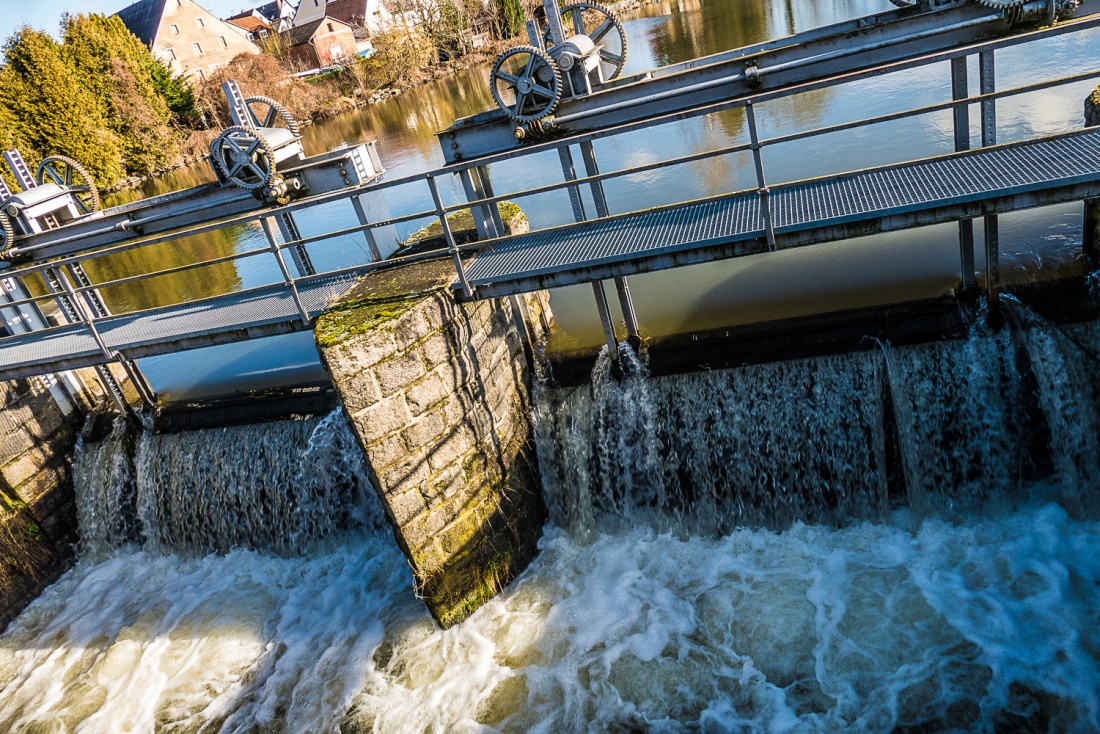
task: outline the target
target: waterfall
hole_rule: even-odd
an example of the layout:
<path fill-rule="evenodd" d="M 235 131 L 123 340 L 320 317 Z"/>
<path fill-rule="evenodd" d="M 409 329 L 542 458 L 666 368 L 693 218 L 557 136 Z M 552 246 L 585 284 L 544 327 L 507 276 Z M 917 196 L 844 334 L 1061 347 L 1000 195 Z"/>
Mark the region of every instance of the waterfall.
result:
<path fill-rule="evenodd" d="M 568 529 L 596 521 L 602 527 L 645 521 L 662 530 L 675 529 L 704 533 L 722 533 L 739 524 L 780 529 L 797 520 L 835 523 L 850 518 L 883 518 L 888 510 L 880 362 L 864 353 L 665 377 L 650 378 L 629 347 L 619 345 L 625 376 L 619 381 L 612 377 L 606 352 L 595 367 L 591 387 L 564 389 L 542 385 L 536 392 L 536 432 L 548 506 L 554 522 Z"/>
<path fill-rule="evenodd" d="M 585 541 L 592 533 L 642 523 L 658 530 L 721 535 L 737 527 L 783 529 L 798 521 L 842 525 L 907 513 L 912 530 L 932 514 L 959 520 L 977 513 L 1002 515 L 1026 501 L 1051 495 L 1073 514 L 1095 515 L 1095 490 L 1100 484 L 1100 362 L 1088 345 L 1100 345 L 1100 332 L 1094 323 L 1062 329 L 1049 324 L 1009 299 L 1010 328 L 992 329 L 981 311 L 963 339 L 915 345 L 880 345 L 878 350 L 652 378 L 629 346 L 619 345 L 623 376 L 615 379 L 606 350 L 597 362 L 589 386 L 557 388 L 544 378 L 536 388 L 536 440 L 547 503 L 553 522 Z"/>
<path fill-rule="evenodd" d="M 224 553 L 239 546 L 280 554 L 293 554 L 350 530 L 382 525 L 382 513 L 363 456 L 340 410 L 323 418 L 284 421 L 156 435 L 119 420 L 108 437 L 94 444 L 82 438 L 77 454 L 77 501 L 84 552 L 96 555 L 123 544 L 137 542 L 159 552 Z"/>

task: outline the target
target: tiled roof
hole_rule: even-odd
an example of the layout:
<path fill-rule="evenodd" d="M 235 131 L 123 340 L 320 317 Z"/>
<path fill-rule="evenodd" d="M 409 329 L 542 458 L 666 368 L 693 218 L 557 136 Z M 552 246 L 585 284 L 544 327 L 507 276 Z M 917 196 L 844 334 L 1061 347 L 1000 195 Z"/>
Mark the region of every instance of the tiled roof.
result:
<path fill-rule="evenodd" d="M 154 39 L 164 12 L 166 0 L 141 0 L 117 12 L 117 14 L 129 30 L 145 44 L 150 45 Z"/>

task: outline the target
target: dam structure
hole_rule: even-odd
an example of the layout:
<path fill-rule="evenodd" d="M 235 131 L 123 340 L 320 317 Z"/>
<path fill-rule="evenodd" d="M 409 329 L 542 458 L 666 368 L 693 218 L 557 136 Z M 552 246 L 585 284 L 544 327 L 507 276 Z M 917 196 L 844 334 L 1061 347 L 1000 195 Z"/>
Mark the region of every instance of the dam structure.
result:
<path fill-rule="evenodd" d="M 535 120 L 519 98 L 512 107 L 459 121 L 438 135 L 447 163 L 424 173 L 389 179 L 375 145 L 360 145 L 305 158 L 297 133 L 249 111 L 255 101 L 226 88 L 243 122 L 214 141 L 215 184 L 112 209 L 80 213 L 6 235 L 0 308 L 9 334 L 0 339 L 0 376 L 12 401 L 51 399 L 66 418 L 37 429 L 1 462 L 47 472 L 74 449 L 81 414 L 97 395 L 110 397 L 124 418 L 90 423 L 80 436 L 81 466 L 114 517 L 81 516 L 106 545 L 145 541 L 223 554 L 241 545 L 294 552 L 245 519 L 226 529 L 199 504 L 206 487 L 157 473 L 152 458 L 178 459 L 155 419 L 126 418 L 131 404 L 158 413 L 157 397 L 142 376 L 137 360 L 296 332 L 312 332 L 341 411 L 321 427 L 286 429 L 287 440 L 308 454 L 317 435 L 360 455 L 339 465 L 363 476 L 340 481 L 333 497 L 268 498 L 304 528 L 325 526 L 310 509 L 355 506 L 336 526 L 388 526 L 412 571 L 415 591 L 444 629 L 465 620 L 521 574 L 537 557 L 545 523 L 590 532 L 597 517 L 673 516 L 704 533 L 727 534 L 747 519 L 775 530 L 803 521 L 882 520 L 904 503 L 916 523 L 946 508 L 979 505 L 989 499 L 974 483 L 974 466 L 993 472 L 997 460 L 985 444 L 928 480 L 913 435 L 943 446 L 984 432 L 1005 454 L 1004 485 L 1056 478 L 1065 505 L 1088 514 L 1095 456 L 1090 446 L 1071 447 L 1074 431 L 1093 425 L 1091 407 L 1069 428 L 1052 405 L 1069 399 L 1056 383 L 1053 361 L 1088 376 L 1094 294 L 1080 277 L 1058 294 L 1072 306 L 1055 314 L 1021 305 L 1027 286 L 1003 287 L 1000 276 L 999 216 L 1036 207 L 1083 201 L 1084 255 L 1097 258 L 1096 203 L 1100 196 L 1100 128 L 1092 126 L 1000 142 L 998 106 L 1020 96 L 1098 80 L 1100 68 L 997 87 L 996 55 L 1100 28 L 1100 4 L 1054 0 L 1006 4 L 923 0 L 891 11 L 628 79 L 603 79 Z M 650 382 L 634 347 L 645 342 L 628 279 L 663 270 L 814 247 L 862 236 L 958 222 L 958 298 L 928 316 L 927 304 L 830 316 L 825 327 L 852 332 L 840 344 L 803 351 L 809 378 L 762 366 L 742 389 L 749 394 L 773 379 L 801 404 L 822 401 L 817 429 L 839 419 L 844 448 L 816 433 L 803 436 L 805 469 L 792 468 L 764 421 L 722 384 L 698 385 L 701 394 L 718 394 L 714 425 L 760 423 L 763 437 L 734 431 L 700 454 L 692 416 L 709 412 L 674 384 Z M 954 146 L 939 154 L 824 175 L 779 182 L 769 173 L 768 152 L 781 145 L 810 156 L 825 136 L 949 113 Z M 806 95 L 924 69 L 947 69 L 951 99 L 774 136 L 766 134 L 758 110 L 775 103 L 798 104 Z M 539 343 L 555 329 L 547 289 L 591 286 L 605 342 L 587 395 L 548 378 Z M 275 281 L 206 298 L 112 314 L 104 293 L 121 286 L 251 258 L 271 259 Z M 598 144 L 628 145 L 631 134 L 661 135 L 683 120 L 728 113 L 739 121 L 736 144 L 604 171 L 597 157 Z M 94 281 L 95 261 L 233 227 L 261 229 L 262 245 L 229 255 Z M 734 190 L 638 210 L 614 186 L 670 168 L 739 157 L 748 161 Z M 998 433 L 982 422 L 930 428 L 919 410 L 937 391 L 909 380 L 931 364 L 944 371 L 943 402 L 987 401 L 1020 430 Z M 351 237 L 361 243 L 369 260 L 324 271 L 313 256 L 331 240 Z M 534 188 L 489 172 L 507 165 L 539 170 L 557 180 Z M 549 199 L 561 204 L 567 220 L 534 227 L 523 211 Z M 249 135 L 283 140 L 268 164 L 248 163 Z M 941 349 L 896 351 L 890 340 L 953 340 Z M 965 374 L 968 350 L 986 349 L 984 374 Z M 769 362 L 742 332 L 741 364 Z M 1062 452 L 1040 458 L 1027 454 L 1035 435 Z M 342 226 L 304 233 L 303 221 L 328 223 L 339 209 Z M 604 281 L 612 281 L 623 325 L 616 324 Z M 397 227 L 424 225 L 422 238 L 400 238 Z M 723 493 L 728 484 L 754 486 L 732 500 Z M 532 50 L 554 52 L 535 27 Z M 319 403 L 296 414 L 320 422 Z M 976 256 L 975 220 L 980 220 L 982 257 Z M 1007 322 L 1018 331 L 1009 338 L 993 328 Z M 28 179 L 21 195 L 30 201 L 37 186 Z M 53 484 L 72 487 L 67 468 Z M 188 535 L 186 517 L 206 531 Z"/>

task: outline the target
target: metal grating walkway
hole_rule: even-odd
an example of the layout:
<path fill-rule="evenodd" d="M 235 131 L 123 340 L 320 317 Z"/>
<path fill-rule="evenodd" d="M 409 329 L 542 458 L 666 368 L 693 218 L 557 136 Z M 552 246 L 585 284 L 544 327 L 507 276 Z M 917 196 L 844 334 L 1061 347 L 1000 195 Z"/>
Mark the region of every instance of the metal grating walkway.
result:
<path fill-rule="evenodd" d="M 1056 202 L 1100 196 L 1100 127 L 1073 133 L 777 186 L 769 194 L 777 246 L 787 247 Z M 764 251 L 766 247 L 761 198 L 755 190 L 545 230 L 496 241 L 480 252 L 466 271 L 478 297 L 492 297 Z M 134 358 L 306 329 L 288 287 L 281 283 L 194 302 L 95 321 L 107 349 Z M 0 381 L 107 362 L 87 325 L 75 324 L 0 339 Z M 352 286 L 356 276 L 346 273 L 306 278 L 296 284 L 303 304 L 311 319 Z"/>
<path fill-rule="evenodd" d="M 307 328 L 302 321 L 289 288 L 280 283 L 184 304 L 96 320 L 96 327 L 108 349 L 133 358 L 173 352 L 183 348 L 223 343 Z M 42 373 L 44 364 L 52 371 L 102 364 L 107 361 L 86 324 L 70 324 L 64 326 L 0 339 L 0 380 Z M 331 300 L 344 294 L 354 282 L 352 274 L 316 278 L 298 285 L 299 296 L 311 317 L 318 316 Z M 248 336 L 238 336 L 247 330 Z"/>
<path fill-rule="evenodd" d="M 769 195 L 777 244 L 790 246 L 829 239 L 827 228 L 900 216 L 897 229 L 967 216 L 966 205 L 1000 199 L 1005 208 L 1019 208 L 1090 196 L 1100 180 L 1100 127 L 1073 133 L 776 186 Z M 481 251 L 466 272 L 479 296 L 496 296 L 538 288 L 597 280 L 612 274 L 625 274 L 714 258 L 669 258 L 676 253 L 751 241 L 757 246 L 724 253 L 723 258 L 765 250 L 761 197 L 754 190 L 540 231 L 502 240 Z M 652 261 L 664 257 L 665 263 Z"/>

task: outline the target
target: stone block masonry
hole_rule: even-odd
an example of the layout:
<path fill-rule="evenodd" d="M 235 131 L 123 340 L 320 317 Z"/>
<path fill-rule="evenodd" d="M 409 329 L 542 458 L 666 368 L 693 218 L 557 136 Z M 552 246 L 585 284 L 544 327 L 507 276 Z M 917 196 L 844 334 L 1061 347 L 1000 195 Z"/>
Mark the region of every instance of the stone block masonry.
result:
<path fill-rule="evenodd" d="M 75 441 L 77 425 L 81 419 L 79 411 L 67 417 L 56 403 L 42 380 L 35 378 L 0 383 L 0 531 L 0 629 L 6 626 L 38 593 L 67 569 L 73 560 L 77 529 L 72 480 L 72 451 Z"/>
<path fill-rule="evenodd" d="M 412 567 L 417 589 L 442 627 L 459 623 L 521 572 L 534 556 L 545 517 L 529 419 L 531 369 L 528 338 L 539 339 L 552 320 L 543 293 L 521 298 L 458 303 L 449 287 L 455 275 L 450 261 L 413 264 L 371 274 L 319 319 L 316 332 L 321 355 L 340 393 L 396 536 Z"/>

